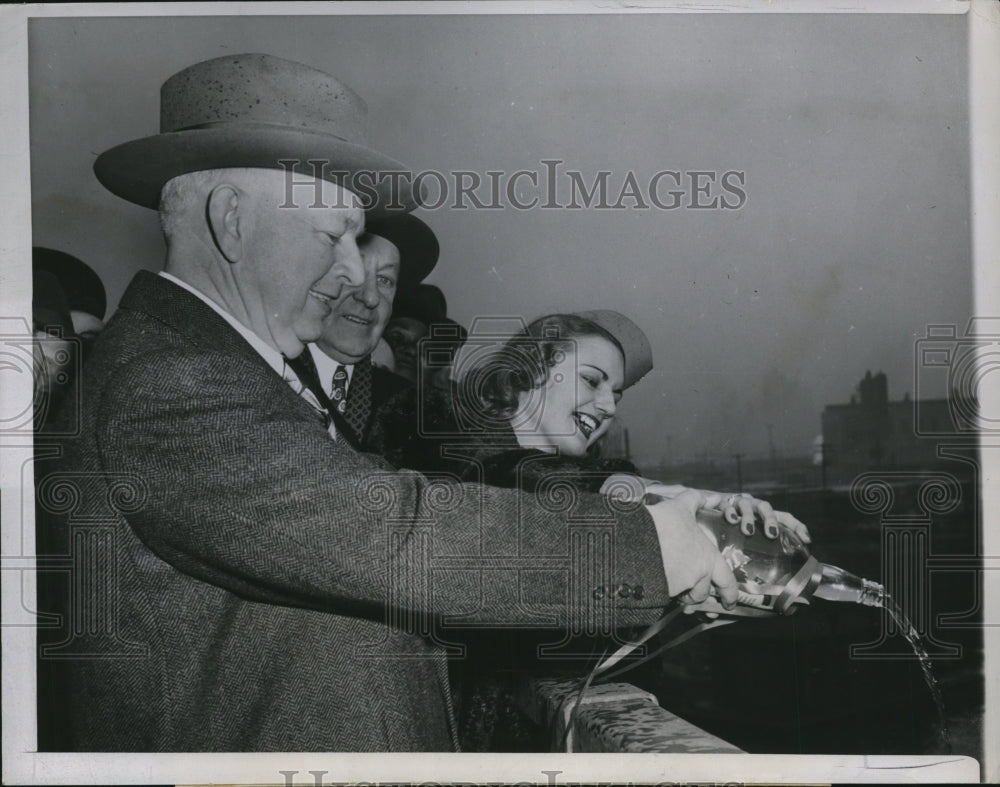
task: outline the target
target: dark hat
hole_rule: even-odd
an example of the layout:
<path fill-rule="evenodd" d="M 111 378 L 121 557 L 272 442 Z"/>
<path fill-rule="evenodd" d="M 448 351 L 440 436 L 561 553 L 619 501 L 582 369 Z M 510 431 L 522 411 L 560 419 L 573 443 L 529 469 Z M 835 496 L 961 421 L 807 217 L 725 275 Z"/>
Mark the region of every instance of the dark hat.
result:
<path fill-rule="evenodd" d="M 392 212 L 405 213 L 419 202 L 407 177 L 379 177 L 379 173 L 405 171 L 403 164 L 367 146 L 367 104 L 350 88 L 329 74 L 299 63 L 264 54 L 227 55 L 194 64 L 164 81 L 160 93 L 160 134 L 120 144 L 100 155 L 93 166 L 98 180 L 113 193 L 136 204 L 156 210 L 163 185 L 176 176 L 202 170 L 222 168 L 288 169 L 303 175 L 318 175 L 367 197 L 366 208 L 371 216 L 386 215 L 390 205 L 398 205 Z M 323 162 L 315 170 L 310 162 Z"/>
<path fill-rule="evenodd" d="M 443 293 L 437 286 L 426 284 L 419 284 L 410 290 L 398 292 L 393 305 L 392 318 L 405 317 L 417 320 L 429 326 L 436 323 L 444 322 L 447 318 L 447 303 Z"/>
<path fill-rule="evenodd" d="M 37 329 L 45 331 L 51 328 L 57 328 L 61 329 L 62 336 L 72 336 L 74 332 L 67 299 L 64 291 L 55 275 L 47 271 L 33 270 L 32 309 L 32 317 Z"/>
<path fill-rule="evenodd" d="M 433 230 L 420 219 L 410 214 L 402 214 L 366 223 L 366 232 L 387 239 L 398 248 L 400 256 L 400 273 L 398 287 L 399 291 L 407 291 L 416 287 L 434 269 L 439 257 L 439 244 Z"/>
<path fill-rule="evenodd" d="M 618 312 L 610 310 L 594 310 L 574 313 L 578 316 L 598 326 L 615 338 L 621 347 L 624 355 L 624 387 L 627 388 L 633 385 L 653 368 L 653 362 L 651 346 L 646 334 L 631 320 Z"/>
<path fill-rule="evenodd" d="M 93 269 L 77 257 L 61 251 L 35 246 L 32 250 L 32 264 L 34 272 L 43 271 L 53 274 L 61 286 L 70 310 L 85 312 L 103 320 L 106 310 L 106 292 L 100 277 Z"/>

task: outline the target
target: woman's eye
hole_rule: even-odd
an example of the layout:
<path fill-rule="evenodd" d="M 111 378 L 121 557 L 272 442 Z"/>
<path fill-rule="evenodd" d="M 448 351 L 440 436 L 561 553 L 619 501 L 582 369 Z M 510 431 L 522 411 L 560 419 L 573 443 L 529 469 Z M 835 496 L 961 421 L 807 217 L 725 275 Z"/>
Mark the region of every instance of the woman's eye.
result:
<path fill-rule="evenodd" d="M 583 375 L 582 378 L 591 388 L 596 388 L 599 382 L 594 378 L 587 376 Z"/>

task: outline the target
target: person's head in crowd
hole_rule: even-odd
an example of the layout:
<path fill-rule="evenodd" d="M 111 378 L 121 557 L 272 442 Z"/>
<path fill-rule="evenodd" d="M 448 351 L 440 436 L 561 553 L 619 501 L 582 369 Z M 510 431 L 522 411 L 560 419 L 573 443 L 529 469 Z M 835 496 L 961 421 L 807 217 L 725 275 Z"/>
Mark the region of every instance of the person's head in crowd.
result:
<path fill-rule="evenodd" d="M 73 255 L 57 250 L 37 246 L 32 249 L 32 263 L 34 271 L 44 271 L 54 276 L 65 294 L 75 335 L 80 339 L 83 352 L 85 356 L 92 342 L 103 329 L 107 305 L 105 288 L 98 274 L 87 264 Z"/>
<path fill-rule="evenodd" d="M 464 401 L 480 408 L 485 418 L 510 425 L 522 446 L 570 456 L 585 456 L 609 429 L 623 391 L 634 384 L 652 368 L 652 351 L 647 337 L 632 321 L 615 311 L 601 310 L 568 314 L 553 314 L 536 319 L 463 378 Z"/>
<path fill-rule="evenodd" d="M 396 373 L 414 382 L 419 380 L 436 387 L 446 388 L 450 385 L 451 373 L 450 364 L 440 360 L 446 356 L 451 358 L 467 337 L 467 330 L 447 316 L 447 302 L 441 290 L 434 285 L 422 284 L 399 295 L 384 336 L 393 351 L 396 363 Z M 429 365 L 425 363 L 428 359 L 420 354 L 420 341 L 429 337 L 433 337 L 435 362 Z"/>
<path fill-rule="evenodd" d="M 427 276 L 436 264 L 439 254 L 439 246 L 433 231 L 420 219 L 408 214 L 370 222 L 359 242 L 364 272 L 362 283 L 344 285 L 323 322 L 323 333 L 316 343 L 326 355 L 343 364 L 354 364 L 375 353 L 392 313 L 396 292 L 413 289 Z"/>
<path fill-rule="evenodd" d="M 73 324 L 68 300 L 59 281 L 54 274 L 43 270 L 34 269 L 33 274 L 32 309 L 33 335 L 34 340 L 32 345 L 35 368 L 34 381 L 35 401 L 50 409 L 56 399 L 64 391 L 71 380 L 76 354 Z"/>
<path fill-rule="evenodd" d="M 365 276 L 358 244 L 367 220 L 410 210 L 417 204 L 408 181 L 380 179 L 364 200 L 348 187 L 359 172 L 402 171 L 404 165 L 368 147 L 365 132 L 367 108 L 362 98 L 336 78 L 305 65 L 264 54 L 240 54 L 200 62 L 173 75 L 161 88 L 161 133 L 119 145 L 98 157 L 94 173 L 110 191 L 134 203 L 158 209 L 167 247 L 166 272 L 204 294 L 273 349 L 292 359 L 300 355 L 306 343 L 317 341 L 343 286 L 362 286 Z"/>

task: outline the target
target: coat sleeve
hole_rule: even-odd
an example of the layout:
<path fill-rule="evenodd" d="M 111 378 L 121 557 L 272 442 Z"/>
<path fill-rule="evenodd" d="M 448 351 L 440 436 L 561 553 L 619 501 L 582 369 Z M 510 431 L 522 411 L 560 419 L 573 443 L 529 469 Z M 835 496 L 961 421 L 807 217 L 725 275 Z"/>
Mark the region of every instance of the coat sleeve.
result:
<path fill-rule="evenodd" d="M 131 361 L 107 381 L 99 404 L 97 438 L 102 468 L 110 473 L 128 472 L 140 479 L 145 499 L 127 518 L 128 524 L 151 552 L 180 571 L 252 599 L 331 610 L 399 608 L 482 619 L 559 620 L 613 599 L 622 624 L 646 621 L 669 601 L 655 529 L 647 511 L 580 493 L 570 502 L 557 495 L 546 498 L 475 484 L 432 483 L 418 473 L 395 470 L 375 456 L 357 453 L 343 441 L 332 441 L 307 404 L 276 376 L 255 374 L 238 380 L 230 359 L 201 352 L 169 350 Z M 642 594 L 615 592 L 623 587 L 644 589 Z"/>

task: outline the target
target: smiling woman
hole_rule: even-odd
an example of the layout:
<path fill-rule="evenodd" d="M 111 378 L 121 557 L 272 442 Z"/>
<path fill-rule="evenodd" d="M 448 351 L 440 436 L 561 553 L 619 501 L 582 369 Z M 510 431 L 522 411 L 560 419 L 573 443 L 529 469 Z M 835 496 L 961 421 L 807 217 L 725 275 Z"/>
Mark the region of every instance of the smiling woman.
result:
<path fill-rule="evenodd" d="M 651 354 L 645 335 L 625 317 L 612 311 L 586 315 L 557 314 L 539 318 L 511 340 L 492 358 L 467 376 L 464 383 L 466 398 L 488 415 L 507 420 L 520 446 L 571 457 L 585 457 L 611 426 L 623 388 L 633 384 L 652 367 Z M 626 358 L 632 359 L 630 380 L 625 380 Z"/>
<path fill-rule="evenodd" d="M 556 475 L 584 491 L 598 492 L 607 477 L 616 472 L 634 472 L 634 466 L 622 460 L 601 460 L 598 443 L 612 425 L 623 390 L 632 386 L 652 368 L 652 351 L 646 335 L 627 317 L 611 310 L 542 316 L 506 342 L 497 352 L 469 370 L 451 392 L 422 391 L 419 404 L 412 393 L 395 398 L 377 417 L 369 450 L 383 454 L 398 466 L 450 474 L 461 479 L 535 491 L 540 484 Z"/>

